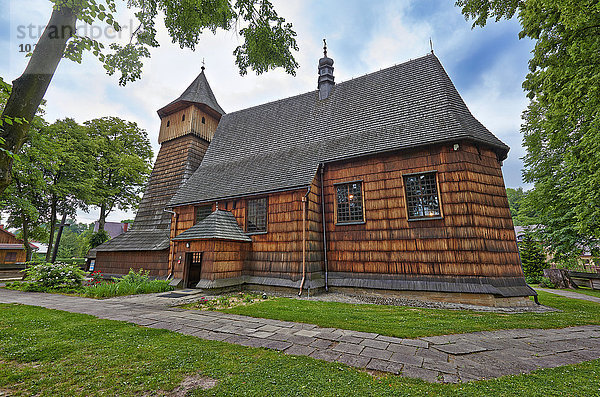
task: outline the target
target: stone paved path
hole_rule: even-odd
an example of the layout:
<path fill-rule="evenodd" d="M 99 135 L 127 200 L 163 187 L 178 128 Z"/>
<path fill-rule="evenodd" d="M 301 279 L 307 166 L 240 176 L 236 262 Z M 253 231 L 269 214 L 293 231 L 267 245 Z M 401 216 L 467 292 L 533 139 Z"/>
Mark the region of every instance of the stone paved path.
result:
<path fill-rule="evenodd" d="M 485 379 L 512 374 L 526 373 L 537 369 L 561 366 L 600 358 L 600 326 L 584 326 L 549 330 L 531 329 L 509 330 L 405 339 L 390 337 L 377 334 L 330 328 L 320 328 L 315 325 L 247 317 L 216 312 L 194 311 L 116 300 L 100 300 L 39 293 L 27 293 L 0 289 L 0 303 L 17 303 L 92 315 L 104 319 L 125 321 L 147 327 L 165 329 L 210 340 L 218 340 L 240 345 L 273 349 L 289 354 L 304 355 L 323 360 L 340 362 L 356 367 L 399 374 L 403 376 L 419 378 L 432 382 L 455 382 Z"/>
<path fill-rule="evenodd" d="M 585 300 L 597 303 L 600 303 L 600 298 L 598 297 L 588 295 L 570 291 L 554 289 L 534 288 L 538 291 L 541 291 L 554 294 L 559 295 L 570 298 L 577 299 Z"/>

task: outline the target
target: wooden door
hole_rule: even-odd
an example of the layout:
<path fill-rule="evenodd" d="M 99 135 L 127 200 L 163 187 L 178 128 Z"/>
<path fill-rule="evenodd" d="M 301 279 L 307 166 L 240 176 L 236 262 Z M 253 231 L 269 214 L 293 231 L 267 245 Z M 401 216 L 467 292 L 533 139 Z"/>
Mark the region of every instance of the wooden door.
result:
<path fill-rule="evenodd" d="M 202 252 L 191 252 L 186 254 L 187 279 L 186 288 L 195 288 L 201 277 Z"/>

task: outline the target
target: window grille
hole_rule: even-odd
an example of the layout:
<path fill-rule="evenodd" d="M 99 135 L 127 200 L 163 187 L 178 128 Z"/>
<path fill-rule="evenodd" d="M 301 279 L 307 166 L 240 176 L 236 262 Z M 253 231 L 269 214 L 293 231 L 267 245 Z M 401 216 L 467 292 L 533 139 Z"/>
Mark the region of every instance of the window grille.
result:
<path fill-rule="evenodd" d="M 246 231 L 250 233 L 258 233 L 267 231 L 267 197 L 264 198 L 248 200 L 247 203 L 247 222 Z"/>
<path fill-rule="evenodd" d="M 404 180 L 406 196 L 406 202 L 408 215 L 408 219 L 424 219 L 441 216 L 435 171 L 429 173 L 408 175 L 404 176 Z"/>
<path fill-rule="evenodd" d="M 351 183 L 336 185 L 337 207 L 337 216 L 336 223 L 358 223 L 364 221 L 363 207 L 362 182 L 351 182 Z"/>

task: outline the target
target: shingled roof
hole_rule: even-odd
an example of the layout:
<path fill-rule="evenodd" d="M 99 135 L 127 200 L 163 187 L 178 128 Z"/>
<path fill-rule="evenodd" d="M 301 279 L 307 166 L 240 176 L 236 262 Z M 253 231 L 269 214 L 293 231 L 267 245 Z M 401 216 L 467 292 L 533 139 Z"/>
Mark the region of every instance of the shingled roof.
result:
<path fill-rule="evenodd" d="M 221 210 L 216 210 L 207 217 L 195 225 L 183 232 L 172 240 L 218 239 L 233 240 L 237 241 L 252 242 L 251 238 L 244 233 L 239 226 L 234 215 L 230 212 Z"/>
<path fill-rule="evenodd" d="M 462 139 L 468 139 L 488 145 L 497 150 L 500 158 L 505 158 L 509 148 L 473 117 L 436 56 L 431 54 L 417 59 L 335 85 L 329 97 L 320 101 L 317 90 L 311 92 L 227 114 L 222 117 L 210 146 L 199 168 L 170 201 L 169 207 L 306 186 L 310 185 L 320 163 L 333 160 Z"/>
<path fill-rule="evenodd" d="M 120 235 L 113 239 L 109 240 L 89 252 L 88 257 L 92 257 L 95 252 L 110 251 L 129 251 L 133 250 L 138 251 L 158 251 L 168 249 L 170 244 L 170 230 L 152 229 L 144 229 L 140 230 L 130 230 Z"/>
<path fill-rule="evenodd" d="M 187 89 L 183 92 L 181 96 L 156 112 L 162 117 L 168 114 L 172 113 L 192 103 L 205 105 L 222 115 L 226 112 L 220 107 L 206 78 L 203 67 L 202 71 Z"/>

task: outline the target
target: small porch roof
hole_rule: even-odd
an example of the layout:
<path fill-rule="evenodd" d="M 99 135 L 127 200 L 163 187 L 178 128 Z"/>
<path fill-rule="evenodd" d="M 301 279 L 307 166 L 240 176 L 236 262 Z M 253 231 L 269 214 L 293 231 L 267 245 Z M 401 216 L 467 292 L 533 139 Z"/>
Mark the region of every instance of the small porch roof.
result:
<path fill-rule="evenodd" d="M 247 242 L 252 242 L 251 238 L 245 234 L 238 224 L 235 217 L 231 212 L 220 210 L 216 210 L 206 218 L 174 238 L 173 241 L 208 239 L 220 239 Z"/>

